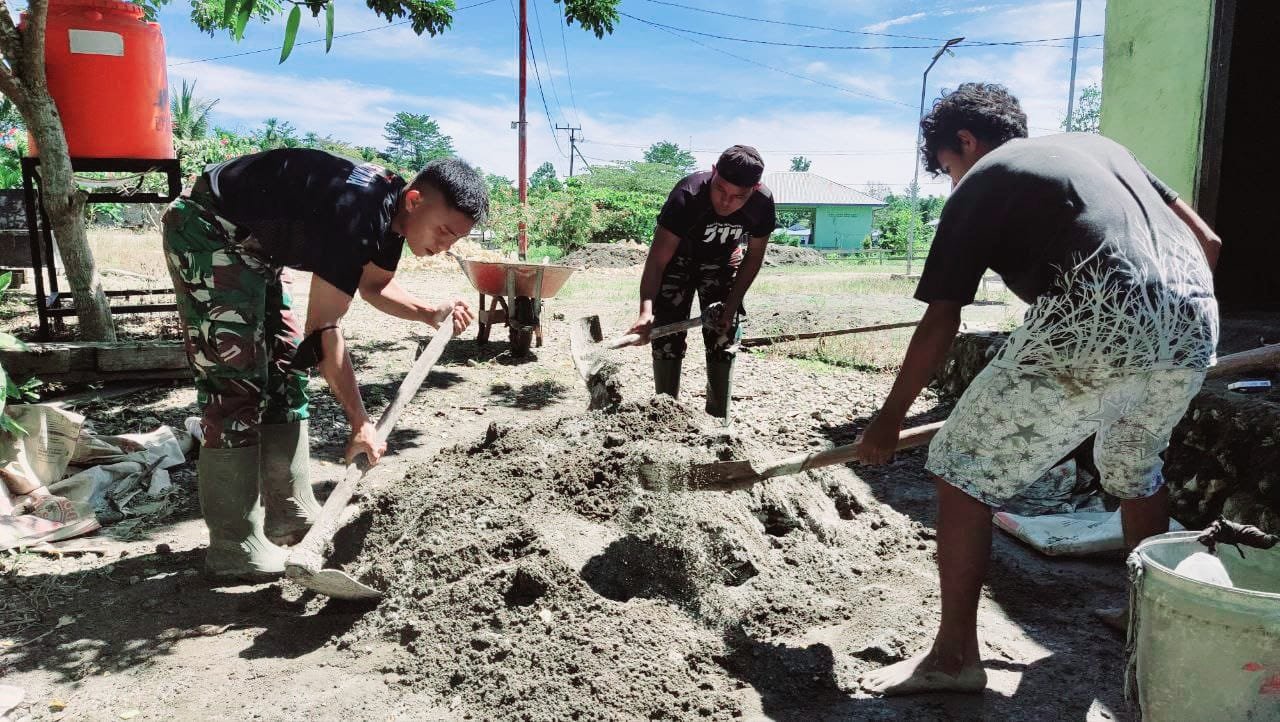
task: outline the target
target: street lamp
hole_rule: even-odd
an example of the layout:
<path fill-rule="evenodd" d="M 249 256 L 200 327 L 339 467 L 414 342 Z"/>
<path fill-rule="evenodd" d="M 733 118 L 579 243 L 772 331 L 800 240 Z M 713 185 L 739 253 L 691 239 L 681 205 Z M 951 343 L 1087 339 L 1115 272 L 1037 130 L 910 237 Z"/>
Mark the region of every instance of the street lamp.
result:
<path fill-rule="evenodd" d="M 925 101 L 927 89 L 927 77 L 930 71 L 944 53 L 954 56 L 950 48 L 963 41 L 964 37 L 948 39 L 933 56 L 931 61 L 923 73 L 919 115 L 917 121 L 917 134 L 915 146 L 913 150 L 913 181 L 911 187 L 911 209 L 912 217 L 908 227 L 909 235 L 907 253 L 907 276 L 911 277 L 912 271 L 915 239 L 916 217 L 918 213 L 918 176 L 920 165 L 919 149 L 921 140 L 921 129 L 919 121 L 923 118 Z"/>

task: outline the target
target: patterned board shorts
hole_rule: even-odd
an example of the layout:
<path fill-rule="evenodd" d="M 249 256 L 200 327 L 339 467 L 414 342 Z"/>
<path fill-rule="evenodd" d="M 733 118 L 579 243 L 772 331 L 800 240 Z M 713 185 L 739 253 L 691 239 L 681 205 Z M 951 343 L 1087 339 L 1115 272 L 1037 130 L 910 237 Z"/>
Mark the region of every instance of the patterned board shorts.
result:
<path fill-rule="evenodd" d="M 1144 498 L 1157 492 L 1163 484 L 1161 453 L 1167 448 L 1171 433 L 1204 381 L 1204 370 L 1156 370 L 1109 376 L 1038 375 L 1004 367 L 989 366 L 975 378 L 930 446 L 927 470 L 987 505 L 998 507 L 1022 491 L 1095 433 L 1094 456 L 1105 491 L 1122 499 Z"/>

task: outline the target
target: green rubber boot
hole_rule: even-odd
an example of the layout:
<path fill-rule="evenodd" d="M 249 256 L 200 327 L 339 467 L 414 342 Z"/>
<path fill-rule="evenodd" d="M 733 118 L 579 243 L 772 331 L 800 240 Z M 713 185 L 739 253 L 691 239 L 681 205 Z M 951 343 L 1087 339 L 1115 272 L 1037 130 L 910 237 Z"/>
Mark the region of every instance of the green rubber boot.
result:
<path fill-rule="evenodd" d="M 261 502 L 259 484 L 259 447 L 228 448 L 201 448 L 197 466 L 201 508 L 210 536 L 205 563 L 205 575 L 216 581 L 268 581 L 280 576 L 284 570 L 287 550 L 270 542 L 264 534 L 265 511 Z"/>
<path fill-rule="evenodd" d="M 655 394 L 666 394 L 674 398 L 678 398 L 679 394 L 681 370 L 683 359 L 653 359 L 653 366 Z"/>
<path fill-rule="evenodd" d="M 732 373 L 735 361 L 717 361 L 707 360 L 707 382 L 705 411 L 710 415 L 724 420 L 727 426 L 731 403 L 732 387 Z"/>
<path fill-rule="evenodd" d="M 321 507 L 314 495 L 309 476 L 309 443 L 308 422 L 304 420 L 282 424 L 262 425 L 260 435 L 260 466 L 262 495 L 266 510 L 265 536 L 277 545 L 293 545 L 300 541 L 319 514 Z"/>

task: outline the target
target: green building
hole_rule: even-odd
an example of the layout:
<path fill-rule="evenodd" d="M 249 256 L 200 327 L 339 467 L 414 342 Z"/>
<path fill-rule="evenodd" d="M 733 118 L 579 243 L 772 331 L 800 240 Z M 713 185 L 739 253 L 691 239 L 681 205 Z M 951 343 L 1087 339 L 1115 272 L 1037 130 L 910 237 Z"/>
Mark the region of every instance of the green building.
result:
<path fill-rule="evenodd" d="M 1101 132 L 1125 145 L 1154 173 L 1174 187 L 1225 239 L 1216 277 L 1216 292 L 1224 309 L 1280 309 L 1280 238 L 1276 228 L 1272 174 L 1277 160 L 1276 125 L 1280 103 L 1280 64 L 1273 51 L 1280 34 L 1280 3 L 1275 0 L 1107 0 L 1106 15 Z"/>
<path fill-rule="evenodd" d="M 857 190 L 810 172 L 778 172 L 766 174 L 762 182 L 771 190 L 777 210 L 808 209 L 813 211 L 812 231 L 803 244 L 821 251 L 851 252 L 861 250 L 871 231 L 873 211 L 885 204 Z"/>

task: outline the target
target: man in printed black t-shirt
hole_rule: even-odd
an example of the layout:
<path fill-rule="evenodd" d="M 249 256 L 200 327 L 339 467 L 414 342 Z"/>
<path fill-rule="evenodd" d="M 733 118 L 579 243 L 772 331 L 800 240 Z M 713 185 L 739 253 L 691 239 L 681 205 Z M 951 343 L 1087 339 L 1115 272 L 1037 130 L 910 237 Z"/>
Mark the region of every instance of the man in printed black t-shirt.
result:
<path fill-rule="evenodd" d="M 1026 118 L 1017 100 L 1000 86 L 967 82 L 939 99 L 921 122 L 924 161 L 928 171 L 950 175 L 954 189 L 945 206 L 915 296 L 928 305 L 887 400 L 859 440 L 858 458 L 874 464 L 889 460 L 908 409 L 946 355 L 959 327 L 962 307 L 972 302 L 986 269 L 994 270 L 1029 307 L 1021 324 L 964 393 L 930 447 L 926 468 L 935 478 L 938 501 L 937 559 L 941 584 L 941 623 L 929 651 L 869 674 L 861 684 L 882 695 L 982 690 L 986 683 L 977 641 L 977 610 L 991 546 L 992 511 L 1023 491 L 1091 436 L 1102 487 L 1120 500 L 1124 541 L 1130 549 L 1145 538 L 1168 530 L 1168 508 L 1160 455 L 1212 363 L 1219 331 L 1211 272 L 1222 243 L 1202 219 L 1120 145 L 1100 135 L 1073 133 L 1027 139 Z"/>
<path fill-rule="evenodd" d="M 771 192 L 759 182 L 765 168 L 759 153 L 750 146 L 735 145 L 724 152 L 710 172 L 695 173 L 681 180 L 670 193 L 657 220 L 657 227 L 641 280 L 639 317 L 630 332 L 641 334 L 646 344 L 651 328 L 689 318 L 695 291 L 701 308 L 723 302 L 723 313 L 703 331 L 707 365 L 706 412 L 727 421 L 730 405 L 732 372 L 739 337 L 742 300 L 762 265 L 769 237 L 777 224 Z M 655 392 L 678 397 L 682 362 L 686 348 L 685 332 L 654 340 L 652 347 Z"/>
<path fill-rule="evenodd" d="M 203 442 L 198 464 L 200 502 L 211 537 L 205 564 L 206 574 L 220 580 L 269 578 L 283 572 L 286 551 L 280 546 L 299 541 L 319 511 L 309 480 L 307 369 L 317 363 L 352 427 L 346 457 L 348 461 L 363 453 L 373 465 L 385 450 L 366 411 L 338 324 L 357 292 L 376 309 L 393 316 L 437 326 L 451 312 L 455 334 L 468 326 L 473 316 L 463 300 L 429 305 L 402 288 L 393 277 L 404 245 L 419 256 L 444 252 L 486 217 L 489 197 L 482 177 L 457 158 L 432 162 L 409 183 L 383 168 L 311 149 L 279 149 L 241 157 L 205 169 L 188 196 L 175 200 L 165 214 L 163 240 L 203 414 Z M 306 338 L 291 309 L 289 268 L 312 272 L 305 328 Z"/>

